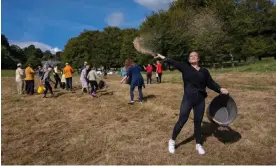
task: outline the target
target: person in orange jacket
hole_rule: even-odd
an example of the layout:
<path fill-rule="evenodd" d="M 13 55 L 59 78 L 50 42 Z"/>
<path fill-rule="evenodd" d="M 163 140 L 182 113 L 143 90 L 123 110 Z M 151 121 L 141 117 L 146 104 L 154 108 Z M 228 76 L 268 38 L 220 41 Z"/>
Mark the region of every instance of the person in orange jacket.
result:
<path fill-rule="evenodd" d="M 25 68 L 25 72 L 26 78 L 25 76 L 26 86 L 26 90 L 28 95 L 33 95 L 34 93 L 34 76 L 35 72 L 31 66 L 31 65 L 30 63 L 26 69 Z"/>
<path fill-rule="evenodd" d="M 66 65 L 63 71 L 64 74 L 66 79 L 66 85 L 67 83 L 66 89 L 68 90 L 72 90 L 72 74 L 74 71 L 72 67 L 67 63 L 66 64 Z"/>

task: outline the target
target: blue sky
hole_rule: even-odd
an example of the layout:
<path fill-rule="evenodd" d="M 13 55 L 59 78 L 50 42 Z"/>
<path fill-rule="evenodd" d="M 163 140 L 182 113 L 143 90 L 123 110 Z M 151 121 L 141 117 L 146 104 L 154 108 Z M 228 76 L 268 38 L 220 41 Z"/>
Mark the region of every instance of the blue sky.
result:
<path fill-rule="evenodd" d="M 153 11 L 161 9 L 166 10 L 172 0 L 2 0 L 2 33 L 8 38 L 10 43 L 19 45 L 21 47 L 25 47 L 33 43 L 37 47 L 39 47 L 43 50 L 47 50 L 56 51 L 60 49 L 62 50 L 68 39 L 76 36 L 85 29 L 92 30 L 101 30 L 108 25 L 113 26 L 117 26 L 121 28 L 126 28 L 131 27 L 138 28 L 140 24 L 145 18 L 149 14 Z"/>

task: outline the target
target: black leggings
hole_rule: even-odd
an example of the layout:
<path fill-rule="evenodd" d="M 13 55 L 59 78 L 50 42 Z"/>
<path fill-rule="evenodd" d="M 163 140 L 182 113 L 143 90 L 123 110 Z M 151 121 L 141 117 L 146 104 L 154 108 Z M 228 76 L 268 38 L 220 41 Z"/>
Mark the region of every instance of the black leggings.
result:
<path fill-rule="evenodd" d="M 72 90 L 72 77 L 68 77 L 70 78 L 66 78 L 66 84 L 67 84 L 66 88 L 68 91 L 68 89 Z"/>
<path fill-rule="evenodd" d="M 46 90 L 44 92 L 45 97 L 48 91 L 49 90 L 52 95 L 53 93 L 52 88 L 49 82 L 45 82 L 45 84 L 44 85 Z"/>
<path fill-rule="evenodd" d="M 177 136 L 180 132 L 184 125 L 187 121 L 189 117 L 191 110 L 192 108 L 194 111 L 194 134 L 196 141 L 196 143 L 200 144 L 201 142 L 201 123 L 203 118 L 205 107 L 205 96 L 199 92 L 185 92 L 183 98 L 181 105 L 180 111 L 179 118 L 177 122 L 174 127 L 172 136 L 172 140 L 175 140 Z"/>
<path fill-rule="evenodd" d="M 160 84 L 162 81 L 162 73 L 158 73 L 158 78 Z"/>
<path fill-rule="evenodd" d="M 55 81 L 54 89 L 55 88 L 56 89 L 59 83 L 61 89 L 62 86 L 61 81 L 61 80 L 58 74 L 56 74 L 54 75 Z"/>
<path fill-rule="evenodd" d="M 27 94 L 32 95 L 34 94 L 34 80 L 26 80 L 26 90 Z"/>
<path fill-rule="evenodd" d="M 148 72 L 147 75 L 147 84 L 151 84 L 152 82 L 152 72 Z"/>
<path fill-rule="evenodd" d="M 98 88 L 98 86 L 97 81 L 89 81 L 92 91 L 91 89 L 91 93 L 96 93 L 96 91 Z"/>

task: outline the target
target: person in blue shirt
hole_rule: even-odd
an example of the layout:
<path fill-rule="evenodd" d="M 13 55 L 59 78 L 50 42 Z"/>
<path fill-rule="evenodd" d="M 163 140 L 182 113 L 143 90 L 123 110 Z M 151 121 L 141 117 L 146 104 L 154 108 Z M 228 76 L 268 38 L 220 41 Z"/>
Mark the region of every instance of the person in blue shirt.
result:
<path fill-rule="evenodd" d="M 142 104 L 143 97 L 142 88 L 143 87 L 145 87 L 144 82 L 144 80 L 141 73 L 142 69 L 141 67 L 136 64 L 131 59 L 127 59 L 126 62 L 126 66 L 128 66 L 128 70 L 126 75 L 120 82 L 122 83 L 128 78 L 130 82 L 129 81 L 130 87 L 130 100 L 129 104 L 134 104 L 134 91 L 135 87 L 138 87 L 139 96 L 140 104 Z"/>
<path fill-rule="evenodd" d="M 125 77 L 127 73 L 126 68 L 127 67 L 123 67 L 122 70 L 122 76 Z"/>

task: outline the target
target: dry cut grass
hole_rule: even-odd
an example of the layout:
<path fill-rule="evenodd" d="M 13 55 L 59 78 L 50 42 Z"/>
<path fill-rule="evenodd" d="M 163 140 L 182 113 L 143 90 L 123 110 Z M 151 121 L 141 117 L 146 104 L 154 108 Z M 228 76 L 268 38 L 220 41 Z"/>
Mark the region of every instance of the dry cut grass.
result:
<path fill-rule="evenodd" d="M 178 147 L 174 155 L 168 154 L 167 144 L 172 132 L 173 127 L 178 118 L 179 108 L 183 93 L 183 84 L 177 81 L 173 82 L 172 77 L 180 77 L 176 74 L 164 76 L 167 83 L 149 85 L 144 89 L 145 103 L 141 105 L 137 103 L 132 106 L 128 105 L 129 95 L 129 85 L 119 85 L 119 77 L 110 77 L 106 80 L 109 85 L 109 89 L 99 92 L 98 98 L 80 94 L 79 86 L 75 87 L 76 93 L 71 93 L 60 90 L 54 90 L 58 97 L 42 99 L 42 95 L 26 96 L 19 97 L 15 91 L 14 78 L 2 78 L 2 132 L 2 164 L 276 164 L 276 113 L 276 88 L 276 75 L 272 73 L 268 74 L 254 73 L 228 73 L 213 76 L 220 84 L 228 88 L 238 105 L 239 113 L 237 118 L 228 129 L 222 129 L 211 124 L 204 116 L 203 129 L 204 144 L 207 154 L 200 157 L 195 150 L 195 142 L 192 137 L 193 133 L 192 113 L 190 119 L 184 127 L 177 139 Z M 214 92 L 209 91 L 209 96 L 206 102 L 206 107 L 216 95 Z M 76 85 L 78 78 L 74 78 L 74 84 Z"/>

